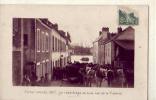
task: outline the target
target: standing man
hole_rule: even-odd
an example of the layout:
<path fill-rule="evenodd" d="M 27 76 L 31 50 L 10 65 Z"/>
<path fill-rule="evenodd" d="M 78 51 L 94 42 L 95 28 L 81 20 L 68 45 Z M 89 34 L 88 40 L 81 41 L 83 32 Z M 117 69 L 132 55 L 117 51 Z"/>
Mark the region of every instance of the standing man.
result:
<path fill-rule="evenodd" d="M 100 66 L 99 66 L 96 71 L 96 81 L 97 87 L 101 87 L 102 85 L 103 78 L 105 77 L 105 73 L 101 70 Z"/>
<path fill-rule="evenodd" d="M 113 71 L 109 68 L 108 67 L 107 78 L 109 88 L 111 85 L 112 87 L 112 83 L 114 76 Z"/>

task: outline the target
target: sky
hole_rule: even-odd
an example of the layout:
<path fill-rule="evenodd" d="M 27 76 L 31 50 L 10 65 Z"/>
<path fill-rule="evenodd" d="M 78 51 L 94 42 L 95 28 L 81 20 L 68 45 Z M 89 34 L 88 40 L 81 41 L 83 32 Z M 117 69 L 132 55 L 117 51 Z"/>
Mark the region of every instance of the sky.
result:
<path fill-rule="evenodd" d="M 41 5 L 25 5 L 23 6 L 18 6 L 19 8 L 16 6 L 6 10 L 9 10 L 13 11 L 12 13 L 9 14 L 13 15 L 17 15 L 17 14 L 18 11 L 21 18 L 25 17 L 28 18 L 28 17 L 33 18 L 48 18 L 53 24 L 57 23 L 58 25 L 59 30 L 62 30 L 70 33 L 71 37 L 72 44 L 87 46 L 88 46 L 92 47 L 94 39 L 95 41 L 99 34 L 99 31 L 101 31 L 102 27 L 109 27 L 110 32 L 115 32 L 117 31 L 117 27 L 119 27 L 118 22 L 118 9 L 122 8 L 121 7 L 121 6 L 109 5 L 96 5 L 98 6 L 92 5 L 43 5 L 45 6 Z M 138 10 L 138 7 L 136 7 L 132 6 L 131 8 L 130 6 L 130 10 L 135 8 L 136 9 Z M 129 10 L 127 6 L 122 6 L 123 8 Z M 17 12 L 15 12 L 13 10 L 16 10 Z"/>
<path fill-rule="evenodd" d="M 69 32 L 71 36 L 72 44 L 87 46 L 92 46 L 94 40 L 98 37 L 99 33 L 100 30 L 101 32 L 102 27 L 108 27 L 110 28 L 110 32 L 115 32 L 117 31 L 118 23 L 118 10 L 117 6 L 50 6 L 52 7 L 47 6 L 49 7 L 45 7 L 41 10 L 45 9 L 46 13 L 50 13 L 48 15 L 48 19 L 53 23 L 57 23 L 60 30 L 64 30 L 65 32 Z"/>
<path fill-rule="evenodd" d="M 59 30 L 62 30 L 70 33 L 71 37 L 72 44 L 74 44 L 86 46 L 91 46 L 93 45 L 93 41 L 95 41 L 99 34 L 99 31 L 101 31 L 102 27 L 109 27 L 110 32 L 115 32 L 117 31 L 117 27 L 119 27 L 118 22 L 118 9 L 124 8 L 122 9 L 126 10 L 126 8 L 129 12 L 131 10 L 137 12 L 142 11 L 142 8 L 144 7 L 134 6 L 127 6 L 103 5 L 57 5 L 11 5 L 6 9 L 3 10 L 7 12 L 10 11 L 9 16 L 24 18 L 48 18 L 53 24 L 57 23 L 58 25 Z M 139 16 L 143 13 L 139 12 L 138 15 Z M 122 27 L 126 28 L 123 26 L 122 26 Z"/>

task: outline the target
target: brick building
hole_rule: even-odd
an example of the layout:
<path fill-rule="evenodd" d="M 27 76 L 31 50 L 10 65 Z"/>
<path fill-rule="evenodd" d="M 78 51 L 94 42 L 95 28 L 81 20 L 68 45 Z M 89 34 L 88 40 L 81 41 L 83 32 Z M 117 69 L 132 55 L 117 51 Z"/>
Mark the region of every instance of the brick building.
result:
<path fill-rule="evenodd" d="M 31 72 L 33 72 L 37 75 L 38 79 L 39 80 L 41 76 L 45 76 L 46 72 L 49 76 L 49 80 L 52 77 L 53 67 L 62 67 L 66 65 L 67 64 L 67 60 L 70 56 L 68 53 L 68 47 L 69 46 L 71 42 L 69 32 L 68 35 L 63 31 L 58 30 L 58 25 L 56 24 L 51 23 L 48 19 L 38 18 L 13 18 L 13 85 L 21 85 L 22 80 L 24 74 L 29 74 L 30 76 Z M 67 43 L 67 41 L 68 42 L 68 46 Z"/>

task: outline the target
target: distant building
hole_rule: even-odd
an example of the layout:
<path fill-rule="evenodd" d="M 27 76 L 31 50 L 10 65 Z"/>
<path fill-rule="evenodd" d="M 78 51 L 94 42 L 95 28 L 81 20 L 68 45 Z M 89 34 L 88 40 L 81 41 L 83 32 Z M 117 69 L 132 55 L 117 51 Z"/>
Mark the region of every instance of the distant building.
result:
<path fill-rule="evenodd" d="M 72 49 L 71 46 L 71 38 L 69 33 L 67 32 L 66 47 L 66 53 L 67 59 L 67 63 L 70 62 L 71 62 Z"/>
<path fill-rule="evenodd" d="M 98 64 L 98 57 L 99 59 L 98 54 L 98 39 L 94 41 L 93 44 L 93 53 L 92 51 L 93 57 L 93 62 L 94 64 Z"/>
<path fill-rule="evenodd" d="M 16 85 L 21 85 L 23 77 L 23 75 L 28 74 L 29 76 L 33 72 L 37 75 L 38 79 L 39 80 L 41 76 L 45 76 L 46 73 L 49 74 L 49 79 L 52 77 L 53 73 L 53 68 L 56 67 L 61 67 L 65 66 L 70 55 L 68 53 L 68 45 L 69 47 L 71 41 L 69 37 L 70 37 L 69 33 L 67 37 L 66 32 L 58 30 L 58 28 L 57 24 L 54 24 L 49 21 L 45 18 L 46 19 L 40 18 L 13 18 L 13 84 Z"/>
<path fill-rule="evenodd" d="M 73 45 L 72 47 L 73 51 L 73 55 L 91 55 L 92 54 L 91 49 L 91 47 L 86 47 L 77 45 Z"/>

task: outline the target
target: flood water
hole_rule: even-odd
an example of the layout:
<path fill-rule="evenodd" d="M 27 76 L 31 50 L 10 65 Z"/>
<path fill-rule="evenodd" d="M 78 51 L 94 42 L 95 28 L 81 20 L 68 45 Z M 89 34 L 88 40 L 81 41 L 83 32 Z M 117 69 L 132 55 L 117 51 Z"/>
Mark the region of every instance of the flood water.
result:
<path fill-rule="evenodd" d="M 81 63 L 85 61 L 80 60 L 83 58 L 89 58 L 89 61 L 86 62 L 91 63 L 93 63 L 93 56 L 91 55 L 73 55 L 72 54 L 71 59 L 72 64 L 74 61 L 77 61 Z"/>

